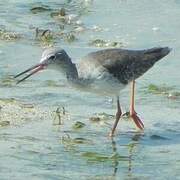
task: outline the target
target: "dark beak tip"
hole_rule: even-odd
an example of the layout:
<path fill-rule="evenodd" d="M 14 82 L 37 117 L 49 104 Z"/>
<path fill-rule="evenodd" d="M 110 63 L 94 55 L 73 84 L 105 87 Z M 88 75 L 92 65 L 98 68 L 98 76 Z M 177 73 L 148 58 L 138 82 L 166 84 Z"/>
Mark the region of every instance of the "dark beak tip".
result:
<path fill-rule="evenodd" d="M 38 64 L 34 66 L 33 66 L 30 68 L 14 76 L 14 80 L 15 79 L 20 76 L 25 74 L 26 73 L 31 72 L 23 78 L 17 81 L 16 84 L 18 84 L 31 76 L 39 71 L 44 69 L 45 65 L 41 63 L 39 64 Z"/>

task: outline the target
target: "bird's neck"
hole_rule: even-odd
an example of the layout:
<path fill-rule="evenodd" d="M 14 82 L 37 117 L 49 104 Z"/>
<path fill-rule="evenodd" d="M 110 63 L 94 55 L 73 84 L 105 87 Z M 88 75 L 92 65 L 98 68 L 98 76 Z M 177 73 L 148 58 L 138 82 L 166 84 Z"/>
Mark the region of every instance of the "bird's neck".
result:
<path fill-rule="evenodd" d="M 78 78 L 78 73 L 76 65 L 73 63 L 71 62 L 73 61 L 69 61 L 68 64 L 66 71 L 66 74 L 67 80 L 72 81 L 79 79 Z"/>

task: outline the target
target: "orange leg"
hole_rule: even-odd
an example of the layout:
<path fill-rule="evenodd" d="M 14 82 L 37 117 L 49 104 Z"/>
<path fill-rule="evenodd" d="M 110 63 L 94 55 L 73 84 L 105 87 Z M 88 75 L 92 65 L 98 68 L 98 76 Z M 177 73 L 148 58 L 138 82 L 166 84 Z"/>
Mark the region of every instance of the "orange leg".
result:
<path fill-rule="evenodd" d="M 144 125 L 141 120 L 138 116 L 135 110 L 134 111 L 134 107 L 135 101 L 134 103 L 135 93 L 135 80 L 132 81 L 131 90 L 131 94 L 130 109 L 130 116 L 133 120 L 137 127 L 142 130 L 144 129 Z"/>
<path fill-rule="evenodd" d="M 112 129 L 109 135 L 111 137 L 113 137 L 115 132 L 115 130 L 119 121 L 122 114 L 122 113 L 119 100 L 119 96 L 117 96 L 117 108 L 116 119 Z"/>

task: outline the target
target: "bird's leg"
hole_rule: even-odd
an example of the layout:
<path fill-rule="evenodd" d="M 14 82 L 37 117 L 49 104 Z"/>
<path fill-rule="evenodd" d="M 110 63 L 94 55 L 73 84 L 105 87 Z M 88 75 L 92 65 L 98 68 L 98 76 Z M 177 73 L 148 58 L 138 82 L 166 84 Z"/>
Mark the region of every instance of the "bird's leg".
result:
<path fill-rule="evenodd" d="M 130 116 L 133 120 L 138 128 L 142 130 L 143 130 L 144 126 L 141 120 L 138 116 L 135 110 L 134 111 L 134 107 L 135 101 L 134 103 L 135 93 L 135 80 L 133 80 L 131 86 L 131 94 L 130 109 Z"/>
<path fill-rule="evenodd" d="M 112 129 L 109 135 L 111 137 L 115 136 L 114 135 L 114 133 L 120 118 L 122 114 L 122 113 L 119 100 L 119 96 L 117 96 L 117 108 L 116 119 Z"/>

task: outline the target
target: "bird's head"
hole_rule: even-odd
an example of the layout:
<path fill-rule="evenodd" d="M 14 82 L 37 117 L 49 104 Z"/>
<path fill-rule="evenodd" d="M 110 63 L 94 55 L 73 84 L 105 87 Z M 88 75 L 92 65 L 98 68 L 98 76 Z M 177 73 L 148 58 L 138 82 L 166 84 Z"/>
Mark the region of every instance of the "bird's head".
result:
<path fill-rule="evenodd" d="M 18 81 L 17 80 L 17 84 L 23 81 L 34 74 L 40 71 L 48 68 L 49 69 L 53 69 L 58 70 L 65 71 L 68 66 L 68 65 L 71 61 L 70 57 L 67 54 L 63 49 L 57 49 L 49 48 L 51 49 L 46 49 L 42 54 L 42 55 L 41 59 L 39 63 L 16 75 L 16 76 L 13 77 L 16 78 L 24 74 L 29 72 L 30 73 L 23 78 Z"/>

